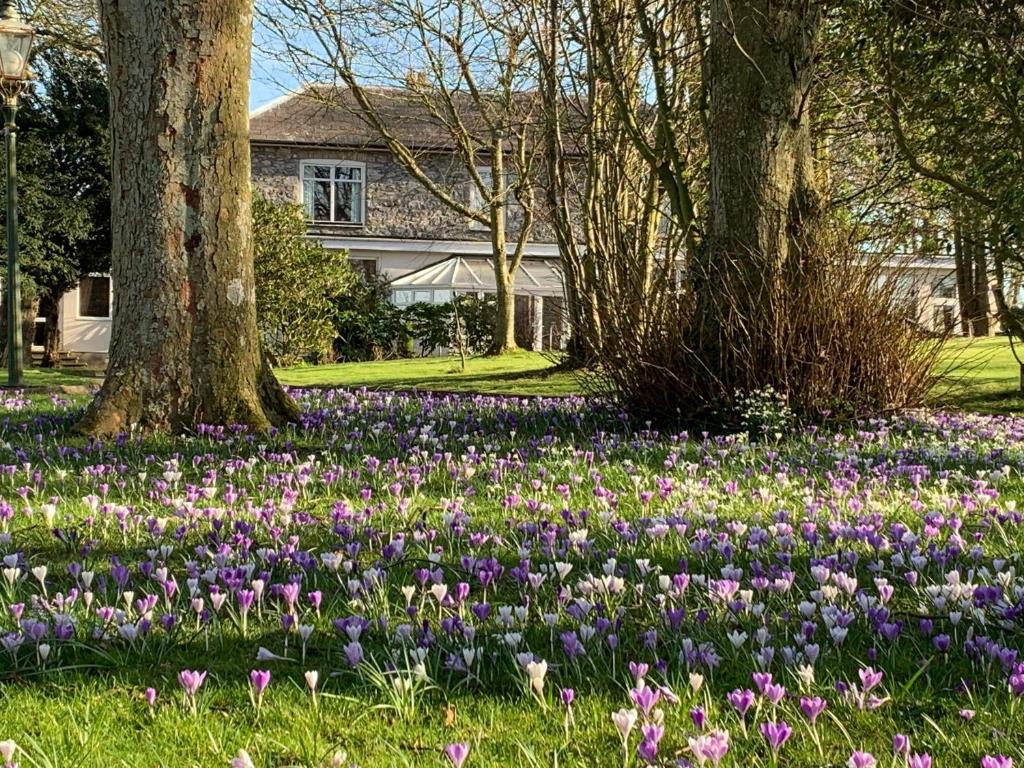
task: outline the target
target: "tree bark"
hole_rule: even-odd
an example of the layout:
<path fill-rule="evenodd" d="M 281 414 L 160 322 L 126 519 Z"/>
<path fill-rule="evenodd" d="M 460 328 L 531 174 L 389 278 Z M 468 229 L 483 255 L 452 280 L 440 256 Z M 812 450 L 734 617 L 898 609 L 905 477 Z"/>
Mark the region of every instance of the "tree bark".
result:
<path fill-rule="evenodd" d="M 202 423 L 242 424 L 261 430 L 296 417 L 295 405 L 278 384 L 261 351 L 257 333 L 253 268 L 248 113 L 252 0 L 100 0 L 100 10 L 111 99 L 112 171 L 112 275 L 115 298 L 109 365 L 104 385 L 78 425 L 81 431 L 103 436 L 132 428 L 186 430 Z"/>
<path fill-rule="evenodd" d="M 517 349 L 515 337 L 515 312 L 514 279 L 519 264 L 510 264 L 507 251 L 506 218 L 505 200 L 507 191 L 504 167 L 504 146 L 501 140 L 497 138 L 492 156 L 491 174 L 492 184 L 492 200 L 490 206 L 490 221 L 492 252 L 494 260 L 494 274 L 496 282 L 496 318 L 494 332 L 488 354 L 494 356 L 502 355 Z"/>
<path fill-rule="evenodd" d="M 700 320 L 701 347 L 708 350 L 725 381 L 736 387 L 756 386 L 756 382 L 730 380 L 735 368 L 755 372 L 771 366 L 781 341 L 786 273 L 794 276 L 809 269 L 807 240 L 821 205 L 814 178 L 809 107 L 822 15 L 820 4 L 798 0 L 711 0 L 710 82 L 710 245 L 695 259 L 694 282 Z M 731 361 L 743 355 L 748 361 L 737 367 Z"/>
<path fill-rule="evenodd" d="M 55 297 L 51 294 L 45 294 L 40 301 L 40 314 L 45 318 L 44 341 L 41 367 L 48 368 L 58 367 L 60 363 L 60 349 L 61 345 L 60 328 L 60 297 Z"/>
<path fill-rule="evenodd" d="M 989 293 L 990 289 L 989 280 L 987 244 L 981 236 L 975 237 L 973 258 L 974 264 L 974 300 L 975 314 L 973 320 L 973 336 L 978 337 L 987 337 L 990 333 L 990 308 Z"/>
<path fill-rule="evenodd" d="M 959 209 L 954 214 L 954 257 L 961 332 L 965 336 L 971 336 L 972 330 L 972 319 L 974 315 L 974 303 L 975 297 L 973 281 L 973 271 L 970 259 L 966 253 L 963 226 Z"/>
<path fill-rule="evenodd" d="M 22 356 L 24 369 L 32 368 L 34 362 L 32 350 L 36 328 L 36 319 L 38 315 L 40 302 L 36 291 L 22 293 L 21 308 L 22 325 L 21 329 L 22 339 Z"/>

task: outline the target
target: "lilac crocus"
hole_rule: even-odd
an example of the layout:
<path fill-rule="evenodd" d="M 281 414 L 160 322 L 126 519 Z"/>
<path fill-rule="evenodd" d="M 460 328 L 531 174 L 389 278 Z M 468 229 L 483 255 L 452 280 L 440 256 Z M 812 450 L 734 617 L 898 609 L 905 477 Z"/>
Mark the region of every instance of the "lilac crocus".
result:
<path fill-rule="evenodd" d="M 263 693 L 269 684 L 271 679 L 271 672 L 268 670 L 257 670 L 255 669 L 250 672 L 250 682 L 258 700 L 262 698 Z"/>
<path fill-rule="evenodd" d="M 826 700 L 820 697 L 801 697 L 799 703 L 800 708 L 802 712 L 812 725 L 814 725 L 819 715 L 826 709 L 827 705 Z"/>
<path fill-rule="evenodd" d="M 1002 755 L 986 755 L 981 758 L 980 764 L 981 768 L 1013 768 L 1014 764 L 1012 758 Z"/>
<path fill-rule="evenodd" d="M 773 752 L 778 752 L 792 734 L 792 728 L 784 721 L 769 721 L 761 724 L 759 728 L 762 735 L 765 739 Z"/>
<path fill-rule="evenodd" d="M 462 768 L 468 756 L 470 749 L 469 744 L 460 742 L 458 743 L 450 743 L 444 747 L 444 753 L 451 763 L 454 768 Z"/>
<path fill-rule="evenodd" d="M 206 671 L 186 670 L 179 671 L 178 680 L 186 695 L 190 698 L 194 698 L 200 688 L 203 684 L 207 675 Z"/>
<path fill-rule="evenodd" d="M 910 749 L 910 740 L 908 735 L 898 733 L 893 736 L 893 752 L 895 755 L 908 754 Z"/>
<path fill-rule="evenodd" d="M 743 718 L 755 701 L 755 693 L 749 689 L 736 689 L 726 695 L 729 703 L 738 713 Z"/>
<path fill-rule="evenodd" d="M 866 667 L 859 670 L 858 674 L 862 685 L 863 691 L 867 693 L 880 684 L 884 676 L 884 672 L 875 670 L 871 667 Z"/>
<path fill-rule="evenodd" d="M 908 768 L 932 768 L 932 761 L 930 755 L 927 753 L 915 753 L 909 755 L 907 761 Z"/>
<path fill-rule="evenodd" d="M 855 750 L 851 755 L 847 763 L 848 768 L 876 768 L 877 764 L 877 760 L 871 753 L 863 751 Z"/>

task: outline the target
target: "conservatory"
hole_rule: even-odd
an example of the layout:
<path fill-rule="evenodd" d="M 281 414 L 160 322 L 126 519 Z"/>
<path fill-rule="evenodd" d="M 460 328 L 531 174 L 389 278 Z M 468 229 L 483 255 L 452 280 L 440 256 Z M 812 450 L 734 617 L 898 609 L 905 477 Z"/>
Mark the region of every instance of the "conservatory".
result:
<path fill-rule="evenodd" d="M 517 271 L 514 282 L 516 340 L 518 345 L 526 349 L 538 350 L 563 348 L 567 339 L 568 327 L 563 310 L 563 280 L 557 261 L 547 258 L 525 257 Z M 451 301 L 455 296 L 470 294 L 480 298 L 497 293 L 493 259 L 483 256 L 454 255 L 445 259 L 394 279 L 390 283 L 393 304 L 402 307 L 417 303 L 441 304 Z"/>

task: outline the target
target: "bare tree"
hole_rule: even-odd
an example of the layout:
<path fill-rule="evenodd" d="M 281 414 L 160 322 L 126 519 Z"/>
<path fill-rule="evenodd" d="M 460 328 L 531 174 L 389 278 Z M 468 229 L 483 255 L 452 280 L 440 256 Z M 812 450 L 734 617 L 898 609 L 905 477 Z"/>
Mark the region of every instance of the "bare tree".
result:
<path fill-rule="evenodd" d="M 697 93 L 701 79 L 699 44 L 691 31 L 693 16 L 688 0 L 651 1 L 613 0 L 545 0 L 525 7 L 531 15 L 531 39 L 537 51 L 540 91 L 544 105 L 543 133 L 545 149 L 544 197 L 561 251 L 573 338 L 569 352 L 576 365 L 588 365 L 605 355 L 607 342 L 642 338 L 649 327 L 669 321 L 663 315 L 679 293 L 678 272 L 695 249 L 699 238 L 692 189 L 701 172 L 704 142 L 697 110 L 685 103 L 684 93 Z M 650 24 L 662 30 L 650 49 L 644 36 Z M 661 110 L 650 97 L 659 90 L 670 98 Z"/>
<path fill-rule="evenodd" d="M 378 135 L 400 165 L 439 202 L 489 232 L 496 287 L 497 318 L 489 354 L 500 354 L 515 349 L 514 280 L 535 226 L 536 174 L 541 150 L 533 135 L 539 106 L 535 91 L 534 61 L 526 41 L 526 29 L 511 0 L 444 0 L 438 4 L 415 0 L 387 0 L 362 4 L 357 0 L 276 0 L 267 4 L 261 18 L 274 37 L 277 50 L 287 58 L 308 89 L 306 94 L 339 108 L 350 108 Z M 402 119 L 390 108 L 396 99 L 409 105 L 445 138 L 438 146 L 424 147 L 410 140 L 393 122 Z M 439 151 L 455 155 L 458 180 L 433 172 L 428 159 Z M 339 87 L 322 87 L 336 81 Z"/>
<path fill-rule="evenodd" d="M 82 419 L 81 430 L 96 434 L 114 434 L 131 428 L 184 430 L 199 423 L 244 424 L 263 429 L 296 416 L 295 406 L 276 381 L 261 352 L 257 330 L 253 268 L 248 113 L 252 0 L 163 0 L 145 3 L 102 0 L 100 8 L 110 89 L 113 154 L 113 238 L 112 271 L 115 301 L 110 359 L 104 384 Z"/>

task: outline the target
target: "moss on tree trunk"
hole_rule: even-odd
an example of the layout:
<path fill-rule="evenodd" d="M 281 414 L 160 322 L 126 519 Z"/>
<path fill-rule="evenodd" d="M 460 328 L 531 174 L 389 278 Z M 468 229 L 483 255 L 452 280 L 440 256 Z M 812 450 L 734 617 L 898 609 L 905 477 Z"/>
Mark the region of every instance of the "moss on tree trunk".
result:
<path fill-rule="evenodd" d="M 248 112 L 252 0 L 101 0 L 100 7 L 111 98 L 113 251 L 112 273 L 115 302 L 109 363 L 105 383 L 85 414 L 79 429 L 94 434 L 112 434 L 137 426 L 142 429 L 186 430 L 200 423 L 243 424 L 261 430 L 295 418 L 295 405 L 282 390 L 262 354 L 257 331 L 253 269 Z"/>

